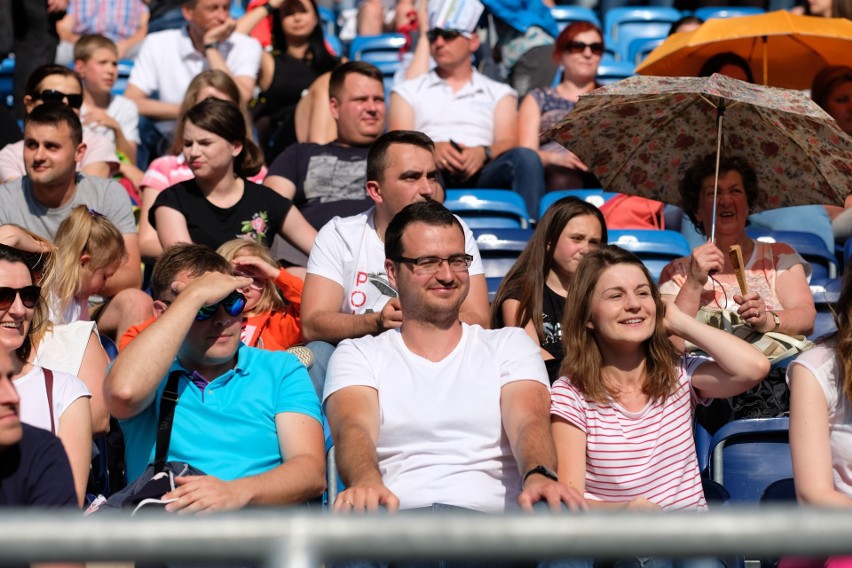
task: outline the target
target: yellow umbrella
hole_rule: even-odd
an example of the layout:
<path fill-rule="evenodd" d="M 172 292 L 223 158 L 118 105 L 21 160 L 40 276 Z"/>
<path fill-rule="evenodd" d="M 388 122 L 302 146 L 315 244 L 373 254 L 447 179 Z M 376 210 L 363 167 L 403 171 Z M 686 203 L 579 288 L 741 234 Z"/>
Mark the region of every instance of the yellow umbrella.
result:
<path fill-rule="evenodd" d="M 725 52 L 732 52 L 742 57 L 749 63 L 756 81 L 771 86 L 796 89 L 809 89 L 815 74 L 827 65 L 850 65 L 852 61 L 852 21 L 844 18 L 821 18 L 809 16 L 798 16 L 785 11 L 777 11 L 758 15 L 709 20 L 692 32 L 674 34 L 653 51 L 636 69 L 637 74 L 661 76 L 696 76 L 704 62 L 714 55 Z"/>

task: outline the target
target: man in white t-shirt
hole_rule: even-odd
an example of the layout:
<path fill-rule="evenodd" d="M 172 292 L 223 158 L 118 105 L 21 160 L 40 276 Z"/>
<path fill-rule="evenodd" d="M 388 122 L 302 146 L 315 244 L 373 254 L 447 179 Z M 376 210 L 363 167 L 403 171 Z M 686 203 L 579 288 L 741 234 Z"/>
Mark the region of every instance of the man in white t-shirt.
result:
<path fill-rule="evenodd" d="M 574 510 L 586 506 L 579 492 L 558 482 L 555 472 L 556 451 L 550 434 L 548 412 L 550 401 L 547 375 L 536 344 L 519 328 L 487 330 L 459 322 L 459 311 L 468 293 L 471 256 L 465 252 L 464 233 L 458 219 L 438 202 L 430 201 L 407 205 L 390 223 L 385 233 L 386 269 L 389 281 L 399 292 L 403 325 L 379 335 L 343 341 L 332 356 L 323 398 L 335 445 L 338 468 L 346 487 L 333 505 L 337 512 L 432 508 L 437 505 L 494 513 L 519 507 L 530 510 L 535 502 L 544 501 L 557 511 L 563 503 Z"/>
<path fill-rule="evenodd" d="M 384 134 L 371 145 L 367 159 L 367 193 L 375 204 L 373 208 L 361 214 L 345 218 L 335 217 L 319 231 L 308 261 L 307 272 L 301 307 L 302 333 L 315 355 L 315 363 L 310 372 L 320 395 L 326 362 L 330 354 L 330 345 L 345 339 L 377 334 L 400 327 L 402 316 L 396 292 L 385 273 L 384 233 L 392 218 L 409 203 L 441 199 L 444 192 L 438 182 L 433 142 L 426 135 L 413 131 L 396 131 Z M 460 319 L 466 323 L 487 327 L 489 319 L 487 285 L 479 253 L 471 233 L 465 228 L 465 249 L 474 259 L 470 269 L 470 291 L 460 308 Z M 325 347 L 316 344 L 323 341 Z"/>

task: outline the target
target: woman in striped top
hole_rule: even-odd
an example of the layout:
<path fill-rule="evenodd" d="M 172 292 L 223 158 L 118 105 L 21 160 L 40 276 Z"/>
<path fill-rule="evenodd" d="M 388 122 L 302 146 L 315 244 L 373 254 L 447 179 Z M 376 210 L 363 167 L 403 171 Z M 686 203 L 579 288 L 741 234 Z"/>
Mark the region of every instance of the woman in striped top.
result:
<path fill-rule="evenodd" d="M 692 433 L 692 417 L 696 405 L 712 398 L 734 396 L 759 382 L 769 370 L 769 363 L 760 352 L 731 334 L 705 326 L 680 311 L 673 303 L 663 304 L 657 287 L 638 257 L 617 247 L 605 247 L 587 254 L 580 263 L 570 285 L 568 296 L 577 300 L 567 304 L 563 327 L 565 354 L 560 377 L 553 386 L 551 411 L 553 435 L 557 447 L 560 480 L 584 492 L 590 507 L 671 510 L 681 509 L 702 510 L 706 508 Z M 674 334 L 700 346 L 711 359 L 680 354 L 666 336 Z"/>

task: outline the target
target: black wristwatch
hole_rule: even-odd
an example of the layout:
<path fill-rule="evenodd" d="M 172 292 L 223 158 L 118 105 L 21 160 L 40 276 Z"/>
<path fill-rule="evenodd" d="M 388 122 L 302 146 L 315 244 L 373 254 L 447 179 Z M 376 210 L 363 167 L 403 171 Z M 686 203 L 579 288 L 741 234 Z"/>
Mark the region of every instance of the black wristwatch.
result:
<path fill-rule="evenodd" d="M 490 146 L 486 145 L 483 146 L 483 147 L 486 160 L 484 162 L 488 163 L 493 159 L 492 152 Z"/>
<path fill-rule="evenodd" d="M 545 477 L 554 481 L 558 481 L 558 477 L 556 473 L 551 469 L 543 465 L 539 465 L 524 473 L 522 485 L 524 485 L 528 477 L 534 474 L 539 474 Z"/>
<path fill-rule="evenodd" d="M 205 51 L 205 52 L 209 49 L 218 49 L 218 42 L 210 42 L 212 43 L 207 43 L 203 45 L 203 51 Z"/>

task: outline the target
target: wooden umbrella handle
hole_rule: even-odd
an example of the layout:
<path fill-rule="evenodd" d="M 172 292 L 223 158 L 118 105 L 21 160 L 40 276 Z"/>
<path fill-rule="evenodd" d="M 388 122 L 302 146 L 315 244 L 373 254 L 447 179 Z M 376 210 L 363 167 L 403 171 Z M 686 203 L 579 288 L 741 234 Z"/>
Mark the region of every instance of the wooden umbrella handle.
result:
<path fill-rule="evenodd" d="M 741 291 L 741 295 L 745 296 L 748 292 L 745 276 L 745 271 L 741 246 L 739 245 L 733 245 L 729 247 L 728 252 L 730 258 L 733 265 L 737 281 Z"/>

